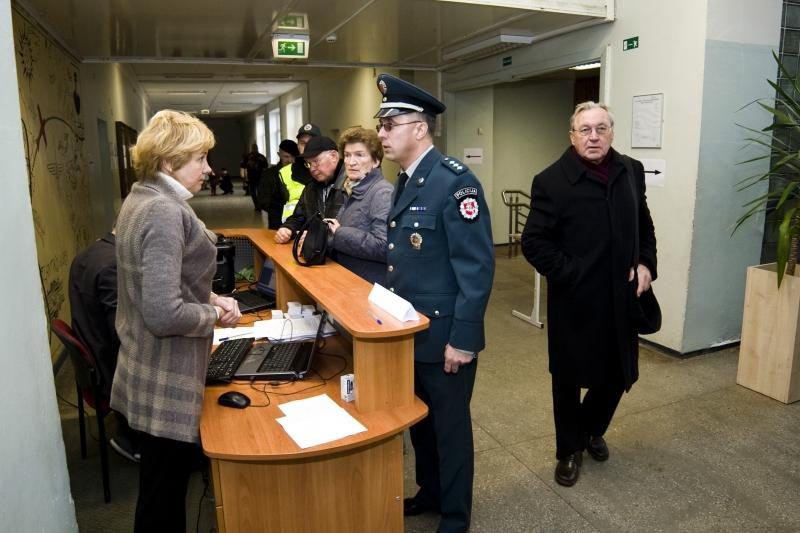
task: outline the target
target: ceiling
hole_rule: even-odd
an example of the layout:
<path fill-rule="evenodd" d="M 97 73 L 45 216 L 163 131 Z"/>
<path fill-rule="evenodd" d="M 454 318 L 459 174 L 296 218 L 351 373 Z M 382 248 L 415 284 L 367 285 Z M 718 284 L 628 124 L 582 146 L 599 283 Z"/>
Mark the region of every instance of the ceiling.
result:
<path fill-rule="evenodd" d="M 534 42 L 610 19 L 606 0 L 509 0 L 493 2 L 434 0 L 14 0 L 78 58 L 86 62 L 117 62 L 130 64 L 149 99 L 153 111 L 168 107 L 195 112 L 208 108 L 214 116 L 249 112 L 332 68 L 365 67 L 444 71 L 480 57 L 501 52 L 522 45 L 500 41 L 499 35 L 523 34 Z M 291 13 L 305 13 L 308 21 L 309 53 L 308 60 L 273 60 L 271 41 L 274 22 Z M 454 57 L 459 49 L 473 50 L 471 54 Z"/>

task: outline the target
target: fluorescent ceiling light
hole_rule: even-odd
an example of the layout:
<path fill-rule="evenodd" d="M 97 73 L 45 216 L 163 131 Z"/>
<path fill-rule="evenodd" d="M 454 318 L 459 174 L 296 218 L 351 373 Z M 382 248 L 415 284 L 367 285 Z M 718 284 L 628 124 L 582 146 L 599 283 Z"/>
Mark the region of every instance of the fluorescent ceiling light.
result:
<path fill-rule="evenodd" d="M 504 52 L 518 47 L 531 44 L 534 40 L 534 35 L 530 32 L 526 30 L 503 29 L 496 33 L 492 33 L 469 40 L 457 45 L 445 48 L 442 57 L 444 61 L 450 61 L 458 59 L 463 60 L 468 60 Z"/>
<path fill-rule="evenodd" d="M 170 95 L 185 95 L 183 96 L 192 95 L 203 95 L 207 92 L 203 90 L 171 90 L 166 93 Z"/>
<path fill-rule="evenodd" d="M 267 91 L 230 91 L 230 93 L 228 94 L 234 95 L 238 95 L 242 96 L 247 95 L 267 95 L 270 93 Z"/>
<path fill-rule="evenodd" d="M 597 61 L 595 62 L 594 62 L 578 65 L 571 67 L 570 66 L 570 70 L 574 70 L 578 71 L 585 70 L 597 69 L 601 67 L 601 62 Z"/>
<path fill-rule="evenodd" d="M 245 110 L 217 110 L 214 112 L 219 113 L 240 113 L 244 111 Z"/>

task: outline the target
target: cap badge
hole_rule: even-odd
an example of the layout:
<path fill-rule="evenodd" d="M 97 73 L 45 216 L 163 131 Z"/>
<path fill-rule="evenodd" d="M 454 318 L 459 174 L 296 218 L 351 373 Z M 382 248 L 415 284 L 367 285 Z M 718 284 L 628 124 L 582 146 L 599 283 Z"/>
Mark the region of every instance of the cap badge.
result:
<path fill-rule="evenodd" d="M 410 241 L 412 248 L 416 250 L 420 250 L 423 240 L 422 236 L 418 233 L 415 232 L 410 235 Z"/>
<path fill-rule="evenodd" d="M 304 131 L 308 131 L 312 130 L 313 127 L 312 124 L 309 123 L 304 125 L 303 128 Z"/>
<path fill-rule="evenodd" d="M 385 94 L 387 90 L 387 86 L 384 80 L 380 80 L 378 83 L 378 85 L 379 89 L 382 94 Z"/>

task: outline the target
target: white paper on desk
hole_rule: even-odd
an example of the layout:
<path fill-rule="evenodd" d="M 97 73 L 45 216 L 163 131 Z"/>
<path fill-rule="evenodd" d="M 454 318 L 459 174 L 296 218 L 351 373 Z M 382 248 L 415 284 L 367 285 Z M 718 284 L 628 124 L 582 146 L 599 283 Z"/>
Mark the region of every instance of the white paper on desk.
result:
<path fill-rule="evenodd" d="M 236 328 L 218 328 L 214 330 L 213 344 L 219 344 L 224 340 L 254 337 L 254 327 L 238 327 Z"/>
<path fill-rule="evenodd" d="M 412 321 L 419 320 L 416 311 L 411 303 L 380 285 L 381 284 L 375 283 L 369 295 L 368 300 L 400 321 Z"/>
<path fill-rule="evenodd" d="M 368 430 L 328 396 L 324 394 L 309 398 L 286 403 L 278 406 L 286 416 L 276 420 L 292 439 L 303 449 L 343 438 L 361 432 Z"/>
<path fill-rule="evenodd" d="M 273 341 L 294 341 L 311 340 L 315 338 L 319 327 L 320 315 L 315 315 L 299 318 L 283 318 L 279 319 L 263 320 L 255 322 L 253 328 L 255 338 L 266 338 Z M 335 334 L 336 330 L 330 323 L 326 323 L 323 332 L 323 336 L 330 336 Z"/>

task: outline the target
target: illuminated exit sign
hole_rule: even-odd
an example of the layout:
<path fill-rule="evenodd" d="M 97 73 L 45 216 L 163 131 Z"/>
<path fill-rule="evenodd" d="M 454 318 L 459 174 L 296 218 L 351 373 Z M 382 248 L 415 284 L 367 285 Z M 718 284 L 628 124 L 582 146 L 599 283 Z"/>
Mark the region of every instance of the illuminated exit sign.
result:
<path fill-rule="evenodd" d="M 308 39 L 300 38 L 285 38 L 275 37 L 272 42 L 273 52 L 273 56 L 278 59 L 302 59 L 308 57 Z"/>

